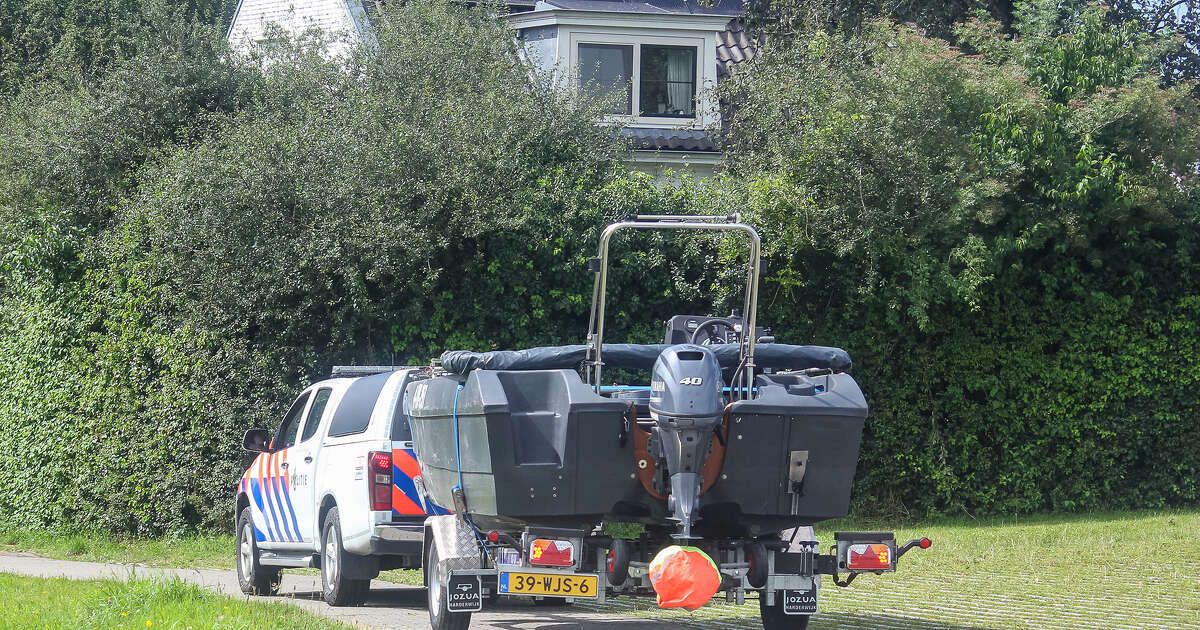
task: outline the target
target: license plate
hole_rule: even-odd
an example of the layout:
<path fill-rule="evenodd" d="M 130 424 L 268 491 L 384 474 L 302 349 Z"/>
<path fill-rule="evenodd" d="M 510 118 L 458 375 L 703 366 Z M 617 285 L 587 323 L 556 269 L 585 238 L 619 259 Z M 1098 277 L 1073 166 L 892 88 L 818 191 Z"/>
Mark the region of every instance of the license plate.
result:
<path fill-rule="evenodd" d="M 501 571 L 498 577 L 498 592 L 502 594 L 513 595 L 552 596 L 579 598 L 597 598 L 598 577 L 593 575 L 561 574 Z"/>
<path fill-rule="evenodd" d="M 811 589 L 803 590 L 782 590 L 776 593 L 776 598 L 782 598 L 783 612 L 787 615 L 810 615 L 818 613 L 817 594 L 817 586 L 814 578 Z"/>

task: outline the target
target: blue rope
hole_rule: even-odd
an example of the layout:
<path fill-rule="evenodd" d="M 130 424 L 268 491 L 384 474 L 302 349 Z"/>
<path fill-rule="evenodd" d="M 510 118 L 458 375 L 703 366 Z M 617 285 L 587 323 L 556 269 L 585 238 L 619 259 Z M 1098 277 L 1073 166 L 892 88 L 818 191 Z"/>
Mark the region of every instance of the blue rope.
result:
<path fill-rule="evenodd" d="M 458 483 L 457 490 L 463 493 L 465 507 L 465 486 L 461 462 L 460 437 L 457 408 L 460 393 L 465 388 L 465 383 L 459 383 L 456 388 L 452 406 L 452 426 L 455 437 L 455 452 Z M 462 516 L 464 520 L 471 528 L 481 548 L 487 556 L 491 557 L 490 551 L 485 544 L 480 530 L 474 523 L 467 510 Z"/>
<path fill-rule="evenodd" d="M 452 424 L 455 437 L 455 447 L 456 465 L 458 480 L 458 489 L 465 493 L 465 487 L 461 463 L 460 448 L 460 440 L 457 409 L 460 392 L 464 389 L 465 383 L 459 383 L 454 394 L 452 409 Z"/>

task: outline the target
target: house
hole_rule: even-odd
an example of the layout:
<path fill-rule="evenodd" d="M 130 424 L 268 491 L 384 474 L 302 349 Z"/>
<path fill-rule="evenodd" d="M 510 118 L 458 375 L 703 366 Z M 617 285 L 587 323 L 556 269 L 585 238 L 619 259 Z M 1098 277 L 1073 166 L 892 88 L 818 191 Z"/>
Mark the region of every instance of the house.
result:
<path fill-rule="evenodd" d="M 720 113 L 711 89 L 737 65 L 753 57 L 756 45 L 741 26 L 743 0 L 714 0 L 702 5 L 696 0 L 508 0 L 507 23 L 513 28 L 528 63 L 552 74 L 560 83 L 595 92 L 613 104 L 608 121 L 621 126 L 633 149 L 629 161 L 631 168 L 661 176 L 666 169 L 686 170 L 698 177 L 710 176 L 721 160 L 721 153 L 707 130 L 720 123 Z M 381 0 L 240 0 L 228 36 L 235 47 L 247 47 L 268 38 L 270 23 L 293 35 L 313 27 L 325 31 L 334 41 L 332 55 L 368 36 L 370 19 Z"/>

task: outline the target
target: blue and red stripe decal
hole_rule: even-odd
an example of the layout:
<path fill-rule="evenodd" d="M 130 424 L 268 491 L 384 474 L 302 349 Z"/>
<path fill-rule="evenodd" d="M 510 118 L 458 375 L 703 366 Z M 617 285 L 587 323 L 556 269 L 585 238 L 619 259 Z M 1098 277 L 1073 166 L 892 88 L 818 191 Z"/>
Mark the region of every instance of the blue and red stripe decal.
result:
<path fill-rule="evenodd" d="M 406 516 L 445 515 L 451 513 L 418 492 L 415 479 L 421 476 L 420 467 L 413 449 L 409 448 L 392 449 L 393 472 L 392 505 L 393 516 Z"/>
<path fill-rule="evenodd" d="M 261 529 L 257 522 L 253 523 L 256 537 L 259 541 L 282 542 L 301 542 L 296 514 L 290 498 L 290 485 L 288 475 L 281 465 L 286 459 L 286 450 L 275 453 L 261 453 L 241 480 L 240 491 L 244 492 L 251 498 L 252 504 L 262 519 L 263 525 Z"/>

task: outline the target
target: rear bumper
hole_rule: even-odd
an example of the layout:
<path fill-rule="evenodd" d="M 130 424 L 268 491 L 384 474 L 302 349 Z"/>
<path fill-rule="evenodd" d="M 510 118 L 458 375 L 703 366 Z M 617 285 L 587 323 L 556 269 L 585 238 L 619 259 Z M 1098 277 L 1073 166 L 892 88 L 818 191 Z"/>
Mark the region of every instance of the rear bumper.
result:
<path fill-rule="evenodd" d="M 419 558 L 423 555 L 423 526 L 419 524 L 383 524 L 375 526 L 369 543 L 370 547 L 370 555 L 396 555 L 415 556 Z"/>

